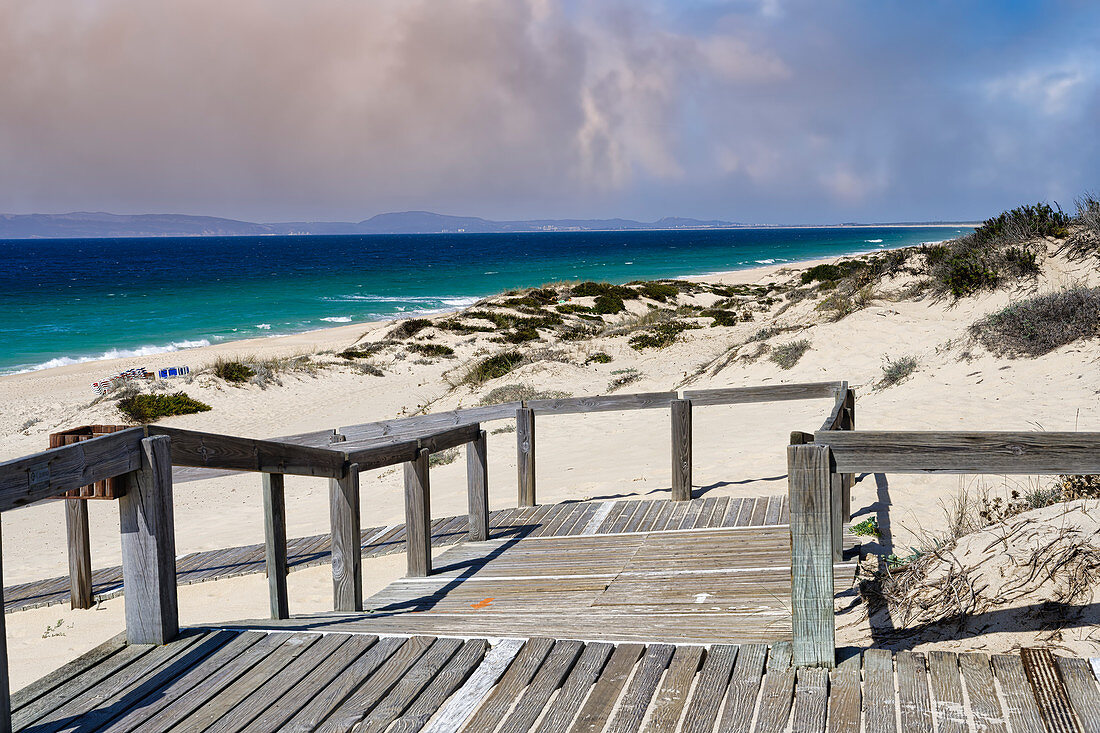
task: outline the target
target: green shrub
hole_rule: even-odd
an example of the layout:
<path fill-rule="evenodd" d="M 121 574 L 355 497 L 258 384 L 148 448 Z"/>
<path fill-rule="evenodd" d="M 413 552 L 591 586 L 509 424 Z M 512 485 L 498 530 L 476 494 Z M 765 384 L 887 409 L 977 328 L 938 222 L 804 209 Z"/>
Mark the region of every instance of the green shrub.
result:
<path fill-rule="evenodd" d="M 592 363 L 604 364 L 609 363 L 613 360 L 611 356 L 604 352 L 595 352 L 587 357 L 585 361 L 585 365 Z"/>
<path fill-rule="evenodd" d="M 995 287 L 999 281 L 997 273 L 987 264 L 980 259 L 964 255 L 949 257 L 941 263 L 942 272 L 939 279 L 942 284 L 956 299 L 961 298 L 984 289 Z"/>
<path fill-rule="evenodd" d="M 428 458 L 428 463 L 429 467 L 433 467 L 451 464 L 459 458 L 459 450 L 456 446 L 452 448 L 437 452 L 431 453 Z"/>
<path fill-rule="evenodd" d="M 556 305 L 556 309 L 559 313 L 566 314 L 572 314 L 591 313 L 593 312 L 593 308 L 589 306 L 585 306 L 577 304 L 567 304 Z"/>
<path fill-rule="evenodd" d="M 680 333 L 686 330 L 701 328 L 697 325 L 680 321 L 667 321 L 650 327 L 644 332 L 637 334 L 630 338 L 629 343 L 632 348 L 639 351 L 648 348 L 664 348 L 672 344 Z"/>
<path fill-rule="evenodd" d="M 337 356 L 348 360 L 352 360 L 360 358 L 367 358 L 376 354 L 383 350 L 388 344 L 380 342 L 347 349 L 338 353 Z"/>
<path fill-rule="evenodd" d="M 918 363 L 917 357 L 909 356 L 902 356 L 894 359 L 885 358 L 882 368 L 884 374 L 877 384 L 878 388 L 887 388 L 897 384 L 907 378 L 917 369 Z"/>
<path fill-rule="evenodd" d="M 558 294 L 554 289 L 548 288 L 532 289 L 522 296 L 505 301 L 506 305 L 513 307 L 539 307 L 555 303 L 558 299 Z"/>
<path fill-rule="evenodd" d="M 612 371 L 613 378 L 609 382 L 607 391 L 610 393 L 642 379 L 643 375 L 637 369 L 631 368 Z"/>
<path fill-rule="evenodd" d="M 432 326 L 434 324 L 429 319 L 421 318 L 412 318 L 399 323 L 390 333 L 388 338 L 393 339 L 400 339 L 409 338 L 415 335 L 425 328 Z"/>
<path fill-rule="evenodd" d="M 355 364 L 352 368 L 359 373 L 362 374 L 378 377 L 384 376 L 384 373 L 382 369 L 375 365 L 370 363 L 361 363 L 359 364 Z"/>
<path fill-rule="evenodd" d="M 871 517 L 867 519 L 851 526 L 851 534 L 858 536 L 864 536 L 881 537 L 881 532 L 875 517 Z"/>
<path fill-rule="evenodd" d="M 676 298 L 680 292 L 680 287 L 674 284 L 665 282 L 645 282 L 635 285 L 635 289 L 638 294 L 646 298 L 660 302 L 665 302 L 670 298 Z"/>
<path fill-rule="evenodd" d="M 519 327 L 502 335 L 501 340 L 508 343 L 517 344 L 539 339 L 539 333 L 535 328 L 527 326 L 528 327 Z"/>
<path fill-rule="evenodd" d="M 428 357 L 445 357 L 447 358 L 454 357 L 455 353 L 454 349 L 448 346 L 440 344 L 424 343 L 413 343 L 408 345 L 409 350 Z"/>
<path fill-rule="evenodd" d="M 702 310 L 701 315 L 712 318 L 712 327 L 731 327 L 735 325 L 739 322 L 738 314 L 732 311 L 713 308 Z"/>
<path fill-rule="evenodd" d="M 774 347 L 769 355 L 769 359 L 778 365 L 781 369 L 786 370 L 793 368 L 802 357 L 810 349 L 810 341 L 807 339 L 802 339 Z"/>
<path fill-rule="evenodd" d="M 215 363 L 213 369 L 215 375 L 224 380 L 231 383 L 242 383 L 247 381 L 252 378 L 256 374 L 255 370 L 243 362 L 226 360 L 219 358 Z"/>
<path fill-rule="evenodd" d="M 1060 292 L 1041 295 L 1021 300 L 974 323 L 969 329 L 971 334 L 992 353 L 1011 357 L 1024 356 L 1038 356 L 1075 341 L 1100 336 L 1100 288 L 1077 286 Z"/>
<path fill-rule="evenodd" d="M 616 296 L 624 301 L 638 297 L 636 293 L 632 288 L 619 285 L 614 285 L 604 282 L 598 282 L 586 281 L 573 286 L 570 290 L 571 297 L 597 297 L 601 295 L 607 295 Z"/>
<path fill-rule="evenodd" d="M 197 413 L 212 410 L 211 406 L 193 399 L 181 391 L 170 395 L 159 395 L 139 394 L 125 398 L 118 403 L 118 410 L 133 422 L 146 423 L 153 422 L 162 417 Z"/>
<path fill-rule="evenodd" d="M 599 327 L 581 324 L 560 331 L 560 338 L 566 341 L 578 341 L 591 339 L 598 335 L 599 331 Z"/>
<path fill-rule="evenodd" d="M 596 296 L 593 309 L 593 313 L 598 314 L 618 314 L 626 309 L 623 299 L 617 295 L 607 293 Z"/>
<path fill-rule="evenodd" d="M 524 358 L 521 353 L 514 351 L 505 351 L 486 358 L 473 365 L 466 374 L 464 381 L 469 384 L 479 384 L 489 380 L 501 377 L 509 373 L 521 364 Z"/>
<path fill-rule="evenodd" d="M 558 399 L 570 397 L 571 393 L 559 391 L 541 391 L 526 383 L 502 385 L 491 390 L 478 402 L 484 406 L 517 401 L 541 399 Z"/>
<path fill-rule="evenodd" d="M 1069 216 L 1045 203 L 1041 202 L 1033 206 L 1026 205 L 1003 212 L 997 216 L 989 219 L 968 236 L 979 242 L 1006 243 L 1015 242 L 1038 237 L 1065 238 L 1068 234 Z"/>

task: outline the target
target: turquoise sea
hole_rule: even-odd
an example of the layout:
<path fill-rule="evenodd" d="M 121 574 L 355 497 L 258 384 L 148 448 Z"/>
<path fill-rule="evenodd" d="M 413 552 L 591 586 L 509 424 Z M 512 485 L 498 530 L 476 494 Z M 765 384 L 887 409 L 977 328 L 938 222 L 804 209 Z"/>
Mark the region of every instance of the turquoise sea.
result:
<path fill-rule="evenodd" d="M 632 280 L 682 277 L 946 240 L 970 230 L 962 226 L 938 227 L 819 228 L 471 234 L 142 238 L 61 240 L 0 240 L 0 373 L 26 371 L 96 359 L 148 355 L 224 341 L 291 333 L 337 325 L 455 309 L 498 291 L 562 280 L 600 280 L 620 283 Z"/>

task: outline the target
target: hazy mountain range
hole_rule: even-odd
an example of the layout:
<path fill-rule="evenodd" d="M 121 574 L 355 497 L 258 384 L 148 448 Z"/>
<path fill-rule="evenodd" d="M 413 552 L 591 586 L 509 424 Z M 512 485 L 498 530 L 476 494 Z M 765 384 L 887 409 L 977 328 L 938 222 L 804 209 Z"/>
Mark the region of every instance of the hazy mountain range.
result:
<path fill-rule="evenodd" d="M 460 232 L 482 233 L 551 231 L 634 230 L 724 228 L 745 226 L 735 222 L 668 217 L 654 222 L 642 222 L 624 219 L 581 219 L 496 221 L 475 217 L 451 216 L 422 211 L 380 214 L 360 222 L 298 222 L 258 223 L 213 217 L 171 214 L 121 215 L 97 212 L 76 212 L 65 214 L 0 215 L 0 238 L 67 238 L 103 237 L 275 235 L 308 234 L 386 234 Z"/>

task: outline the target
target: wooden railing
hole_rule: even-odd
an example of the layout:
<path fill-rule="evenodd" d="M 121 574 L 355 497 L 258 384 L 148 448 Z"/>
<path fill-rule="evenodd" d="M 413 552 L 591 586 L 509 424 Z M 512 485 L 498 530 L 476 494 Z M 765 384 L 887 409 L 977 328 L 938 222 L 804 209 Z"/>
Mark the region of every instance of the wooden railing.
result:
<path fill-rule="evenodd" d="M 843 474 L 870 473 L 1024 474 L 1100 474 L 1100 433 L 1038 432 L 899 432 L 820 430 L 813 435 L 813 441 L 788 447 L 792 549 L 792 610 L 794 663 L 798 666 L 835 666 L 835 627 L 833 569 L 836 506 L 841 500 L 836 488 Z"/>
<path fill-rule="evenodd" d="M 289 617 L 284 475 L 329 478 L 334 609 L 340 611 L 362 610 L 362 585 L 359 476 L 362 471 L 404 464 L 408 576 L 431 574 L 429 454 L 466 445 L 470 540 L 488 539 L 487 443 L 482 421 L 516 418 L 519 459 L 519 502 L 522 507 L 535 504 L 535 416 L 666 408 L 672 416 L 673 500 L 691 499 L 691 405 L 699 406 L 836 397 L 830 425 L 849 392 L 845 382 L 794 385 L 636 394 L 516 402 L 372 423 L 264 441 L 154 425 L 127 429 L 0 464 L 0 512 L 52 498 L 66 491 L 110 478 L 123 477 L 124 491 L 119 499 L 126 631 L 129 642 L 161 644 L 174 638 L 179 631 L 173 505 L 173 466 L 181 468 L 186 481 L 231 472 L 253 472 L 262 474 L 266 557 L 272 618 Z M 0 733 L 11 729 L 4 618 L 0 612 Z M 0 552 L 0 608 L 3 603 L 2 556 Z"/>

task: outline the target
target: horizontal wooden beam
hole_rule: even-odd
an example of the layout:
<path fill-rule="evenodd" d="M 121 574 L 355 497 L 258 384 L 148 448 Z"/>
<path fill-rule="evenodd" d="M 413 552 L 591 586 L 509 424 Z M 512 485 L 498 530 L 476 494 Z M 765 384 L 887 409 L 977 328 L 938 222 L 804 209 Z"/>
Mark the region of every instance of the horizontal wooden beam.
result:
<path fill-rule="evenodd" d="M 192 466 L 233 470 L 337 478 L 342 477 L 346 471 L 346 458 L 343 451 L 280 442 L 230 436 L 159 426 L 147 426 L 149 435 L 167 435 L 171 440 L 171 457 L 173 465 Z"/>
<path fill-rule="evenodd" d="M 694 406 L 732 404 L 793 400 L 833 398 L 846 382 L 829 382 L 786 384 L 752 387 L 742 387 L 694 390 L 684 390 L 683 398 L 690 400 Z"/>
<path fill-rule="evenodd" d="M 137 470 L 141 466 L 140 441 L 146 437 L 144 428 L 136 427 L 0 463 L 0 512 L 55 496 L 63 492 Z"/>
<path fill-rule="evenodd" d="M 1083 474 L 1100 473 L 1100 433 L 1064 432 L 904 432 L 882 431 L 817 431 L 814 442 L 831 447 L 837 473 L 868 473 L 1041 474 Z"/>
<path fill-rule="evenodd" d="M 841 429 L 844 420 L 848 389 L 847 382 L 841 382 L 840 387 L 836 392 L 836 397 L 834 405 L 830 413 L 821 426 L 820 430 L 837 430 Z"/>
<path fill-rule="evenodd" d="M 570 414 L 609 411 L 620 411 L 665 408 L 678 397 L 676 391 L 613 395 L 603 395 L 567 398 L 528 400 L 523 404 L 537 414 Z M 515 409 L 511 415 L 515 418 Z"/>
<path fill-rule="evenodd" d="M 403 440 L 403 441 L 350 449 L 347 454 L 350 463 L 357 465 L 360 471 L 370 470 L 415 460 L 420 448 L 418 440 Z"/>
<path fill-rule="evenodd" d="M 396 438 L 413 439 L 427 433 L 453 427 L 457 427 L 498 420 L 515 418 L 516 410 L 522 406 L 521 402 L 516 401 L 479 407 L 467 408 L 444 412 L 366 423 L 339 428 L 340 434 L 345 435 L 348 441 L 353 441 L 390 436 Z"/>

